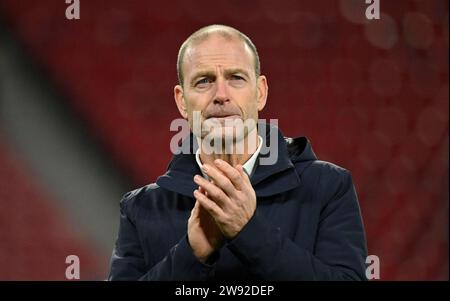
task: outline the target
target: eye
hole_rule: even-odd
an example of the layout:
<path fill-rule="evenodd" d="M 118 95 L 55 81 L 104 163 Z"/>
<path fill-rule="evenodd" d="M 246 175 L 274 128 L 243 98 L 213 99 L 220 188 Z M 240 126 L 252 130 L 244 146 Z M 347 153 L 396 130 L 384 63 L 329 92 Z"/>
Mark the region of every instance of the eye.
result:
<path fill-rule="evenodd" d="M 238 75 L 232 75 L 231 78 L 233 80 L 244 80 L 244 78 Z"/>
<path fill-rule="evenodd" d="M 195 86 L 205 86 L 207 84 L 211 83 L 211 80 L 208 78 L 203 78 L 199 80 L 195 83 Z"/>

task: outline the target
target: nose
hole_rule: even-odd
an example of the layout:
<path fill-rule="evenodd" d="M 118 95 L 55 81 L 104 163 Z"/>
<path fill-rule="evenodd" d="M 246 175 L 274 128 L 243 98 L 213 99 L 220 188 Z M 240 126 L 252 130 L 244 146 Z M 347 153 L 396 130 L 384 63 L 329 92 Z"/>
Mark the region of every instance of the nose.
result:
<path fill-rule="evenodd" d="M 221 105 L 229 101 L 229 97 L 226 85 L 226 81 L 220 78 L 216 80 L 216 88 L 214 100 L 214 104 L 219 104 Z"/>

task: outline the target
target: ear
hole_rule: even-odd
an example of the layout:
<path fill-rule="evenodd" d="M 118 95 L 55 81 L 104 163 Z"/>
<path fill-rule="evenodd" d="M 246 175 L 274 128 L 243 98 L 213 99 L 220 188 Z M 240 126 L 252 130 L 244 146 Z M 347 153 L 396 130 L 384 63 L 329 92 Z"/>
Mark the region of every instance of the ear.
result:
<path fill-rule="evenodd" d="M 180 113 L 184 119 L 187 119 L 188 115 L 184 97 L 184 92 L 182 87 L 180 86 L 182 85 L 176 85 L 174 88 L 174 96 L 176 104 Z"/>
<path fill-rule="evenodd" d="M 262 75 L 258 77 L 257 82 L 258 96 L 257 101 L 257 105 L 258 111 L 262 111 L 266 104 L 266 102 L 268 94 L 268 86 L 266 77 L 263 75 Z"/>

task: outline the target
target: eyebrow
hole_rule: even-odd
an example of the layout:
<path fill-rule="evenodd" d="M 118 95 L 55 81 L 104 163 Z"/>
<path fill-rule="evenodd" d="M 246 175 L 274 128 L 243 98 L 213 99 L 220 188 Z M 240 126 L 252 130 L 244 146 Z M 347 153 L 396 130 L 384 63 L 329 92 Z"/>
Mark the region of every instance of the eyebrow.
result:
<path fill-rule="evenodd" d="M 201 70 L 194 73 L 194 74 L 191 81 L 190 80 L 191 84 L 195 84 L 195 82 L 198 78 L 202 77 L 211 78 L 215 78 L 216 76 L 215 72 L 210 70 Z M 239 68 L 231 68 L 229 69 L 225 69 L 224 72 L 225 77 L 227 77 L 233 74 L 240 73 L 247 77 L 248 78 L 250 77 L 248 73 L 245 69 Z"/>
<path fill-rule="evenodd" d="M 230 69 L 226 69 L 225 72 L 225 76 L 228 76 L 232 74 L 240 73 L 242 74 L 248 78 L 249 78 L 249 75 L 247 71 L 241 68 L 232 68 Z"/>
<path fill-rule="evenodd" d="M 201 71 L 197 71 L 193 76 L 190 82 L 192 83 L 190 84 L 195 84 L 195 82 L 198 78 L 203 77 L 210 78 L 214 78 L 216 76 L 214 72 L 209 70 L 199 70 Z"/>

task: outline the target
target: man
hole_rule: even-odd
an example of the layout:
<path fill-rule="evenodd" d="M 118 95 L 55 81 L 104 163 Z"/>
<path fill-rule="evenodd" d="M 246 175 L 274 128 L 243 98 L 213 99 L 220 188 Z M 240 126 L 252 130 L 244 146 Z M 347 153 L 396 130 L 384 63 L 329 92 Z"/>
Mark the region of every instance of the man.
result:
<path fill-rule="evenodd" d="M 212 25 L 201 29 L 190 36 L 180 48 L 177 64 L 179 83 L 174 90 L 175 101 L 182 117 L 188 120 L 199 149 L 190 154 L 178 154 L 174 156 L 165 175 L 159 177 L 157 182 L 125 194 L 121 204 L 120 229 L 111 261 L 110 280 L 208 280 L 231 279 L 292 280 L 365 280 L 365 259 L 367 255 L 365 235 L 355 189 L 349 172 L 333 164 L 317 160 L 308 140 L 304 137 L 294 139 L 284 138 L 276 127 L 270 126 L 264 134 L 258 136 L 256 122 L 259 113 L 265 106 L 268 91 L 267 78 L 260 74 L 260 65 L 256 48 L 247 36 L 233 28 L 221 25 Z M 277 159 L 271 164 L 261 164 L 264 157 L 261 150 L 263 145 L 270 145 L 271 152 L 277 151 Z M 236 127 L 237 121 L 256 121 L 244 128 Z M 209 137 L 213 147 L 209 149 L 203 143 Z M 277 133 L 278 139 L 271 139 L 273 133 Z M 202 126 L 195 131 L 196 124 Z"/>

